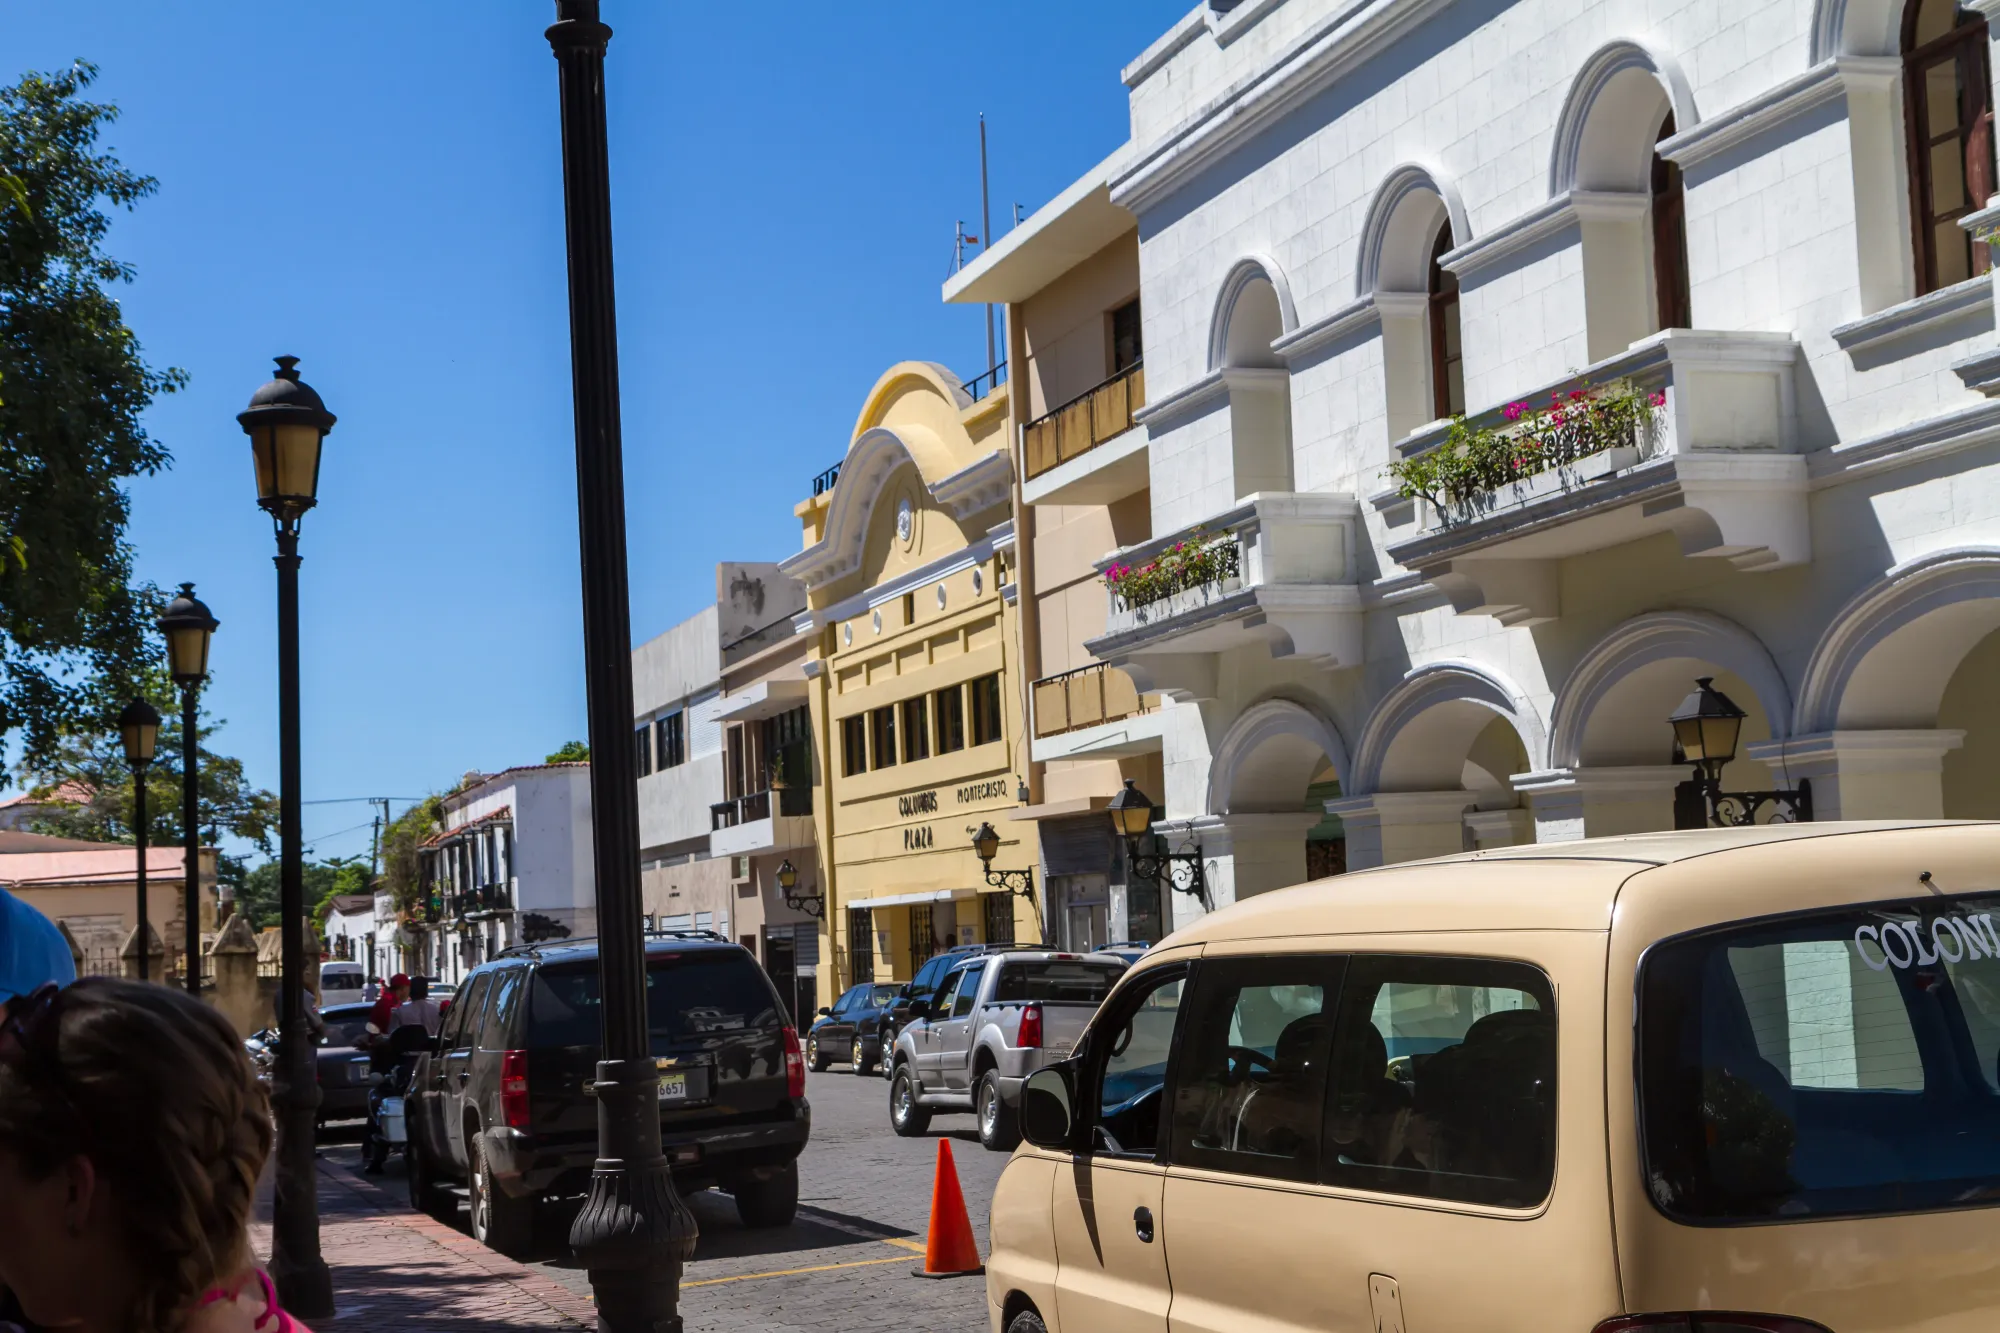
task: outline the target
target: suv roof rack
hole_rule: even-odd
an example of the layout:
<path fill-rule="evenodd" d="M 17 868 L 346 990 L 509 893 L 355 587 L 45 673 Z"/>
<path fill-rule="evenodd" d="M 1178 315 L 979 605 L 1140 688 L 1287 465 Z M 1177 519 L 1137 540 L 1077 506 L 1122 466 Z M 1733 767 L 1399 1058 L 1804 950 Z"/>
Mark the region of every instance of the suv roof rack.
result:
<path fill-rule="evenodd" d="M 544 950 L 599 943 L 599 936 L 584 936 L 553 939 L 511 946 L 496 953 L 494 958 L 539 956 Z M 712 929 L 657 929 L 643 931 L 642 938 L 646 941 L 669 939 L 692 939 L 728 943 L 734 942 Z"/>

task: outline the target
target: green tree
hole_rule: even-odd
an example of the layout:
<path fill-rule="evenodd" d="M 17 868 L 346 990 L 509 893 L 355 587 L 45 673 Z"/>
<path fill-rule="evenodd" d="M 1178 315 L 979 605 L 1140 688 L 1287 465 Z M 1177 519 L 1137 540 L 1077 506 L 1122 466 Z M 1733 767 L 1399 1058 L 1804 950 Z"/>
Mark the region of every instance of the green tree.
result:
<path fill-rule="evenodd" d="M 185 384 L 184 371 L 149 369 L 111 289 L 133 279 L 133 269 L 103 250 L 113 208 L 130 208 L 157 188 L 156 180 L 129 171 L 97 142 L 117 108 L 82 98 L 97 71 L 80 62 L 64 72 L 30 73 L 0 92 L 0 177 L 10 180 L 0 218 L 0 517 L 0 736 L 12 737 L 30 759 L 47 758 L 63 736 L 114 712 L 146 659 L 158 591 L 133 582 L 125 482 L 167 466 L 169 455 L 140 424 L 152 400 Z"/>
<path fill-rule="evenodd" d="M 23 763 L 16 776 L 20 784 L 39 796 L 82 796 L 78 803 L 60 805 L 33 825 L 38 832 L 102 842 L 132 842 L 135 836 L 132 774 L 115 727 L 100 725 L 87 729 L 67 728 L 59 732 L 52 747 L 38 759 Z M 204 712 L 198 723 L 197 828 L 225 833 L 254 845 L 269 855 L 279 815 L 278 797 L 245 781 L 242 761 L 213 751 L 209 744 L 222 724 Z M 157 665 L 141 673 L 143 694 L 164 717 L 154 760 L 146 775 L 148 840 L 154 845 L 178 845 L 183 841 L 181 735 L 176 688 Z"/>
<path fill-rule="evenodd" d="M 570 740 L 556 751 L 547 756 L 545 763 L 586 762 L 591 758 L 588 743 L 578 740 Z"/>
<path fill-rule="evenodd" d="M 253 929 L 259 930 L 279 924 L 280 878 L 280 862 L 270 859 L 247 871 L 238 892 L 238 911 L 247 918 Z M 341 868 L 339 864 L 306 862 L 302 868 L 303 897 L 309 917 L 323 924 L 324 917 L 318 908 L 333 896 Z"/>
<path fill-rule="evenodd" d="M 391 895 L 399 912 L 408 914 L 419 908 L 422 891 L 420 850 L 424 842 L 443 826 L 442 798 L 434 794 L 414 805 L 391 821 L 383 832 L 381 844 L 382 884 Z"/>

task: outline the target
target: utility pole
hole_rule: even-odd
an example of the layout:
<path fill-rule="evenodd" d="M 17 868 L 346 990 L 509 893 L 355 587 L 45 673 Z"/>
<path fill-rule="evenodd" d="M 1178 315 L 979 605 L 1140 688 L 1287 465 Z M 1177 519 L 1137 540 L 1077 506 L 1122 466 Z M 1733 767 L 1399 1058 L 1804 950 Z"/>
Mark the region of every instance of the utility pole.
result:
<path fill-rule="evenodd" d="M 992 230 L 988 178 L 988 159 L 986 126 L 982 112 L 979 117 L 982 206 L 982 222 L 983 252 L 990 250 Z M 993 304 L 989 303 L 985 306 L 986 336 L 989 377 L 997 368 Z"/>

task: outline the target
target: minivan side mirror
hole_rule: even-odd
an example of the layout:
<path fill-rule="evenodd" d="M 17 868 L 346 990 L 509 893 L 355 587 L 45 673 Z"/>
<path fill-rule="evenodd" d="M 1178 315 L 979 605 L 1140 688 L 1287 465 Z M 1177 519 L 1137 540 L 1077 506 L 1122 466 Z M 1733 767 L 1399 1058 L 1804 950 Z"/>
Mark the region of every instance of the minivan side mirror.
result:
<path fill-rule="evenodd" d="M 1072 1101 L 1069 1061 L 1039 1069 L 1029 1077 L 1023 1088 L 1020 1109 L 1020 1126 L 1024 1139 L 1038 1147 L 1060 1150 L 1069 1146 L 1073 1124 Z"/>

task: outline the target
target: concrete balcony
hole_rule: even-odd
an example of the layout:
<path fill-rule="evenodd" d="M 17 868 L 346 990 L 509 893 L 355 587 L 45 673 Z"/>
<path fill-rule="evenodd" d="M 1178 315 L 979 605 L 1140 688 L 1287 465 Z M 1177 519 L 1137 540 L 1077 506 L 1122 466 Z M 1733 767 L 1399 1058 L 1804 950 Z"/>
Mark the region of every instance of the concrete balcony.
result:
<path fill-rule="evenodd" d="M 710 855 L 719 857 L 791 850 L 814 845 L 815 835 L 811 788 L 772 789 L 711 805 Z"/>
<path fill-rule="evenodd" d="M 1509 626 L 1544 623 L 1560 616 L 1558 561 L 1670 532 L 1686 557 L 1721 559 L 1742 570 L 1776 570 L 1811 560 L 1806 461 L 1799 451 L 1794 378 L 1800 347 L 1787 333 L 1674 331 L 1637 342 L 1625 352 L 1560 381 L 1524 389 L 1517 399 L 1536 405 L 1578 387 L 1624 380 L 1667 399 L 1649 429 L 1622 445 L 1443 508 L 1388 491 L 1369 498 L 1388 524 L 1387 555 L 1439 587 L 1460 614 L 1490 614 Z M 1410 435 L 1396 447 L 1407 459 L 1442 445 L 1451 423 L 1438 422 Z M 1503 427 L 1503 403 L 1467 418 L 1470 424 Z"/>
<path fill-rule="evenodd" d="M 1361 664 L 1361 609 L 1356 558 L 1360 506 L 1351 494 L 1268 492 L 1250 496 L 1232 509 L 1190 527 L 1114 553 L 1097 564 L 1100 573 L 1116 564 L 1142 564 L 1192 537 L 1227 542 L 1222 577 L 1132 606 L 1110 591 L 1106 633 L 1084 645 L 1093 656 L 1125 670 L 1137 690 L 1188 700 L 1215 697 L 1216 656 L 1245 645 L 1262 645 L 1274 657 L 1295 657 L 1331 670 Z"/>
<path fill-rule="evenodd" d="M 1144 364 L 1138 362 L 1022 428 L 1023 494 L 1026 504 L 1109 504 L 1148 487 L 1147 433 L 1134 427 L 1133 415 L 1146 405 Z"/>

